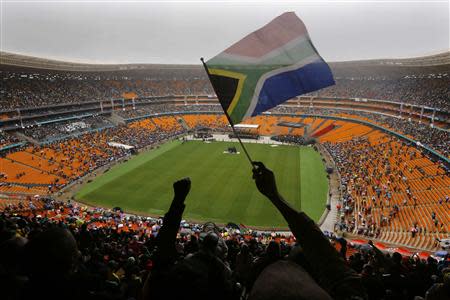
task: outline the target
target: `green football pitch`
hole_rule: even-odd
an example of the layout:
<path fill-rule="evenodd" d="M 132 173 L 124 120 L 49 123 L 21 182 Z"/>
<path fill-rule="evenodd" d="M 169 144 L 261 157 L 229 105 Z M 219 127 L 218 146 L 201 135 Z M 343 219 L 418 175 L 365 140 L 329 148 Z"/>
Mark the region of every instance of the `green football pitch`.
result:
<path fill-rule="evenodd" d="M 172 183 L 178 179 L 189 176 L 192 182 L 191 191 L 186 200 L 186 208 L 183 218 L 188 220 L 211 221 L 222 224 L 232 222 L 249 226 L 283 228 L 287 225 L 282 217 L 269 201 L 259 193 L 252 179 L 251 167 L 238 144 L 230 142 L 216 142 L 206 143 L 198 141 L 191 141 L 184 143 L 174 141 L 164 144 L 156 149 L 139 154 L 124 163 L 120 163 L 104 174 L 84 186 L 74 197 L 78 200 L 89 204 L 107 207 L 120 207 L 126 211 L 154 215 L 163 215 L 168 208 L 173 197 Z M 279 190 L 286 200 L 305 212 L 317 222 L 325 209 L 328 188 L 325 170 L 320 154 L 310 147 L 284 146 L 274 146 L 263 144 L 245 144 L 253 160 L 262 162 L 275 173 Z M 236 146 L 240 154 L 228 154 L 223 152 L 230 146 Z"/>

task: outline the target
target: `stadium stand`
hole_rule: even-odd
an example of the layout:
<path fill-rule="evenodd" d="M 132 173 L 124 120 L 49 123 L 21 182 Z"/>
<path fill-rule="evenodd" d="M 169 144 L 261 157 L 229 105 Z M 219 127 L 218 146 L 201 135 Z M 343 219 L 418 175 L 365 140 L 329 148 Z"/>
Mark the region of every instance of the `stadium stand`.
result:
<path fill-rule="evenodd" d="M 198 282 L 191 282 L 190 269 L 176 269 L 174 263 L 192 255 L 203 268 L 203 254 L 210 259 L 209 271 L 219 275 L 212 299 L 237 299 L 241 296 L 260 299 L 252 292 L 264 286 L 264 268 L 272 263 L 289 263 L 288 254 L 295 260 L 308 261 L 314 265 L 302 264 L 303 269 L 313 268 L 312 275 L 318 283 L 316 293 L 324 292 L 337 299 L 348 299 L 349 295 L 364 298 L 363 287 L 372 299 L 412 299 L 417 296 L 432 298 L 437 289 L 449 288 L 448 254 L 429 256 L 444 246 L 438 242 L 448 239 L 450 228 L 450 135 L 449 77 L 450 53 L 415 59 L 363 61 L 331 64 L 338 84 L 325 90 L 292 100 L 262 115 L 246 120 L 244 124 L 259 125 L 257 130 L 244 133 L 256 138 L 262 135 L 289 144 L 321 144 L 331 156 L 340 179 L 335 231 L 326 233 L 326 240 L 303 214 L 299 218 L 306 229 L 285 215 L 293 233 L 263 232 L 240 226 L 226 226 L 181 222 L 182 209 L 175 200 L 164 219 L 126 214 L 118 209 L 112 210 L 56 200 L 58 193 L 73 182 L 140 151 L 199 130 L 228 134 L 230 129 L 203 71 L 199 66 L 135 65 L 119 66 L 74 64 L 2 53 L 0 70 L 3 84 L 0 95 L 0 271 L 5 299 L 28 299 L 41 296 L 38 287 L 51 281 L 54 292 L 46 298 L 84 299 L 149 299 L 171 283 L 173 267 L 185 280 L 171 296 L 188 298 L 205 279 L 200 276 Z M 66 258 L 74 258 L 76 269 L 60 269 L 54 263 L 66 266 Z M 330 267 L 320 263 L 314 252 L 328 254 Z M 20 251 L 25 251 L 33 261 L 20 261 Z M 312 246 L 304 236 L 310 234 L 319 244 Z M 263 168 L 255 177 L 270 176 L 270 172 Z M 57 253 L 41 253 L 51 247 L 62 250 Z M 342 279 L 339 284 L 329 275 L 334 273 Z M 343 261 L 339 259 L 330 244 L 340 251 Z M 162 245 L 162 235 L 174 242 Z M 272 281 L 277 279 L 274 273 L 267 269 Z M 20 280 L 25 274 L 28 279 L 27 285 Z M 129 146 L 130 149 L 117 147 L 113 143 Z M 210 251 L 217 246 L 224 251 Z M 263 194 L 266 187 L 258 185 Z"/>

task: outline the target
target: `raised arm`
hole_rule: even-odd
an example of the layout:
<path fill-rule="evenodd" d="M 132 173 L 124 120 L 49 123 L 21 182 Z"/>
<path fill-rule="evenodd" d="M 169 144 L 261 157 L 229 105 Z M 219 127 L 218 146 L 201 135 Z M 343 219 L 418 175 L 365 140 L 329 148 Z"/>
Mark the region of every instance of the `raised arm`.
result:
<path fill-rule="evenodd" d="M 364 299 L 366 295 L 361 283 L 360 283 L 358 274 L 347 266 L 314 221 L 307 216 L 304 212 L 298 211 L 294 208 L 282 197 L 277 188 L 273 172 L 265 167 L 261 162 L 254 162 L 253 174 L 253 178 L 259 191 L 268 198 L 284 217 L 288 224 L 292 232 L 303 249 L 305 256 L 309 261 L 314 271 L 314 274 L 320 285 L 329 292 L 331 296 L 336 299 L 349 299 L 356 296 Z"/>
<path fill-rule="evenodd" d="M 154 267 L 147 278 L 143 288 L 143 299 L 161 299 L 161 295 L 164 295 L 166 284 L 166 275 L 171 269 L 177 257 L 175 246 L 177 234 L 185 207 L 184 202 L 190 190 L 191 183 L 189 178 L 185 178 L 178 181 L 173 184 L 174 194 L 174 198 L 168 211 L 165 215 L 163 220 L 163 224 L 158 233 L 155 251 L 152 256 Z"/>
<path fill-rule="evenodd" d="M 185 207 L 184 202 L 190 190 L 191 182 L 189 178 L 184 178 L 173 183 L 174 194 L 174 198 L 168 211 L 165 215 L 163 220 L 163 224 L 158 233 L 156 244 L 158 253 L 155 258 L 161 261 L 154 261 L 156 267 L 159 264 L 164 264 L 173 259 L 176 254 L 175 244 L 176 242 L 176 237 Z"/>

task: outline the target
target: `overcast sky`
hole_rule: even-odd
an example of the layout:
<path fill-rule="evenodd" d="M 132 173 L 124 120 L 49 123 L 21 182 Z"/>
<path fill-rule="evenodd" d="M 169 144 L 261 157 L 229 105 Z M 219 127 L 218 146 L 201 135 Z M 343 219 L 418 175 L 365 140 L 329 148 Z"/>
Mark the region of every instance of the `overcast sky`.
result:
<path fill-rule="evenodd" d="M 251 32 L 264 25 L 283 12 L 294 11 L 304 22 L 316 47 L 325 60 L 336 61 L 377 58 L 394 58 L 427 55 L 449 50 L 449 0 L 441 1 L 285 1 L 133 1 L 1 1 L 1 50 L 55 59 L 97 63 L 199 63 L 199 57 L 210 58 Z"/>

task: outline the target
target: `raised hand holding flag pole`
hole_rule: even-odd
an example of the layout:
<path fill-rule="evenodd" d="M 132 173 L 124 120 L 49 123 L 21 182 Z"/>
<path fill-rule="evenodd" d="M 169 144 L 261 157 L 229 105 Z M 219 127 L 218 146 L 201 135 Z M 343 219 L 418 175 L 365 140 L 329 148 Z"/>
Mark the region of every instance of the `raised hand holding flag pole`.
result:
<path fill-rule="evenodd" d="M 233 126 L 246 118 L 258 115 L 294 97 L 321 89 L 335 84 L 330 68 L 314 47 L 304 24 L 293 12 L 286 12 L 279 16 L 263 27 L 245 37 L 205 63 L 203 59 L 201 59 L 218 99 L 233 130 L 252 165 L 252 161 Z"/>

